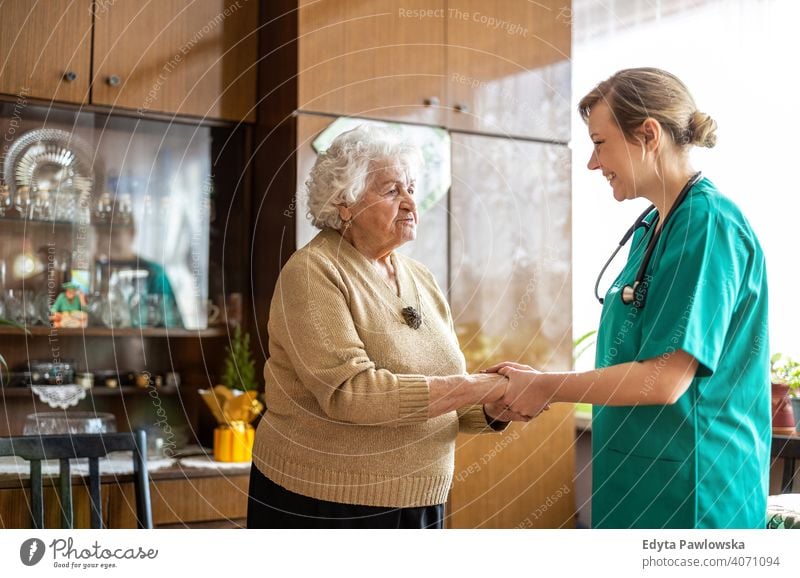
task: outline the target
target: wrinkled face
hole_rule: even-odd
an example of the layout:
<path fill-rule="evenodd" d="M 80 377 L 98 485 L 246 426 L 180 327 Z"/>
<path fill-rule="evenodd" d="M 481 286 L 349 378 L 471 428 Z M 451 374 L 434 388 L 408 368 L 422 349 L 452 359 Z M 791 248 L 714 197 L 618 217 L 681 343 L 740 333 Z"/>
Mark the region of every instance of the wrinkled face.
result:
<path fill-rule="evenodd" d="M 68 300 L 73 300 L 76 294 L 76 290 L 72 288 L 68 288 L 64 290 L 65 295 Z"/>
<path fill-rule="evenodd" d="M 415 180 L 409 167 L 392 159 L 385 159 L 372 164 L 365 193 L 359 201 L 347 208 L 352 218 L 349 228 L 354 240 L 373 247 L 391 251 L 407 242 L 415 239 L 418 220 L 416 203 L 414 198 Z"/>
<path fill-rule="evenodd" d="M 587 121 L 590 137 L 594 145 L 594 149 L 587 166 L 591 170 L 600 170 L 612 188 L 614 198 L 619 201 L 641 197 L 642 177 L 647 174 L 642 145 L 628 141 L 614 119 L 610 109 L 607 104 L 599 102 L 592 107 Z"/>

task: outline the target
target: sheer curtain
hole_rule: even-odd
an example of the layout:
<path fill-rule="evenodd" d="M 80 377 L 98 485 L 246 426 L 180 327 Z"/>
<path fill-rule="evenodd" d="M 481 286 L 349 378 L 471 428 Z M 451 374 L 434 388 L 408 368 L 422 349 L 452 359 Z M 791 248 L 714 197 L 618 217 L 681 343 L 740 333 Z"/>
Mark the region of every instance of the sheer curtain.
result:
<path fill-rule="evenodd" d="M 717 147 L 695 151 L 693 163 L 744 211 L 761 241 L 767 260 L 770 289 L 770 349 L 800 357 L 800 339 L 796 327 L 800 319 L 797 306 L 798 285 L 794 281 L 800 258 L 800 179 L 797 175 L 800 159 L 795 151 L 800 125 L 794 89 L 800 43 L 796 25 L 800 18 L 800 3 L 794 1 L 736 0 L 714 1 L 695 0 L 623 1 L 573 0 L 573 110 L 582 96 L 597 83 L 620 69 L 636 66 L 657 66 L 673 72 L 687 84 L 700 108 L 719 123 Z M 576 337 L 597 327 L 601 308 L 592 294 L 596 276 L 628 226 L 648 203 L 643 199 L 620 204 L 613 200 L 608 184 L 599 172 L 586 169 L 592 146 L 582 119 L 573 111 L 572 128 L 573 170 L 573 332 Z M 577 362 L 577 368 L 594 367 L 591 347 Z M 612 267 L 605 275 L 599 291 L 604 292 L 620 269 Z M 616 259 L 620 266 L 628 253 L 625 249 Z"/>

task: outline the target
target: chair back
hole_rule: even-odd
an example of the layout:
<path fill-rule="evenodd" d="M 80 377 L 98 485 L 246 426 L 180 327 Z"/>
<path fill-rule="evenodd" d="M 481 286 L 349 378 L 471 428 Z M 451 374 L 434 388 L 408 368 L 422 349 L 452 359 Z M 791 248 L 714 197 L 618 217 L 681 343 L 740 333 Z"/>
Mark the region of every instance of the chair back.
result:
<path fill-rule="evenodd" d="M 800 436 L 790 436 L 773 434 L 772 447 L 772 456 L 777 459 L 783 459 L 784 461 L 781 489 L 781 494 L 787 494 L 791 493 L 794 480 L 797 475 L 797 461 L 800 457 Z"/>
<path fill-rule="evenodd" d="M 116 433 L 21 436 L 0 438 L 0 456 L 17 456 L 30 462 L 31 511 L 33 527 L 41 530 L 44 524 L 44 513 L 42 460 L 60 460 L 59 480 L 62 528 L 73 528 L 73 507 L 70 459 L 89 458 L 89 481 L 91 516 L 91 528 L 103 528 L 99 465 L 98 459 L 113 451 L 133 451 L 134 485 L 138 528 L 152 528 L 152 516 L 147 465 L 147 443 L 145 430 L 138 430 L 134 432 Z"/>

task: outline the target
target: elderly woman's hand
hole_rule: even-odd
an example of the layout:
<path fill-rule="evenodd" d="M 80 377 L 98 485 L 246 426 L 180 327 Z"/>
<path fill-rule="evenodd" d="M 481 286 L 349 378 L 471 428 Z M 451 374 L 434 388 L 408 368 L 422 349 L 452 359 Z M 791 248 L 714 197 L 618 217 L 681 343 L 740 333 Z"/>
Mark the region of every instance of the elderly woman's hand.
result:
<path fill-rule="evenodd" d="M 504 422 L 518 421 L 523 422 L 529 422 L 532 418 L 528 416 L 524 416 L 515 412 L 510 409 L 501 401 L 498 402 L 489 403 L 484 405 L 484 410 L 489 417 L 494 420 Z"/>
<path fill-rule="evenodd" d="M 430 390 L 429 417 L 435 417 L 469 405 L 481 405 L 498 401 L 503 398 L 509 381 L 504 376 L 496 374 L 478 374 L 447 376 L 430 376 L 426 378 Z"/>

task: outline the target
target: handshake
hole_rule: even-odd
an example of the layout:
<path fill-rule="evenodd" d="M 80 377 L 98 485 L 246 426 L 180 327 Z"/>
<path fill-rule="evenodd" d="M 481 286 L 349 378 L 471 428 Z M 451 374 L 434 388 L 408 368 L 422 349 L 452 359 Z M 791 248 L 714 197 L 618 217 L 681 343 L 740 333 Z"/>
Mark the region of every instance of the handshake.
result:
<path fill-rule="evenodd" d="M 489 391 L 488 402 L 484 404 L 484 409 L 487 415 L 495 420 L 508 422 L 513 421 L 527 422 L 536 417 L 542 412 L 549 409 L 551 396 L 547 394 L 543 385 L 547 374 L 538 371 L 529 366 L 512 362 L 503 362 L 483 370 L 479 373 L 487 378 L 494 377 L 493 384 Z M 499 380 L 496 376 L 502 376 L 507 379 Z"/>

